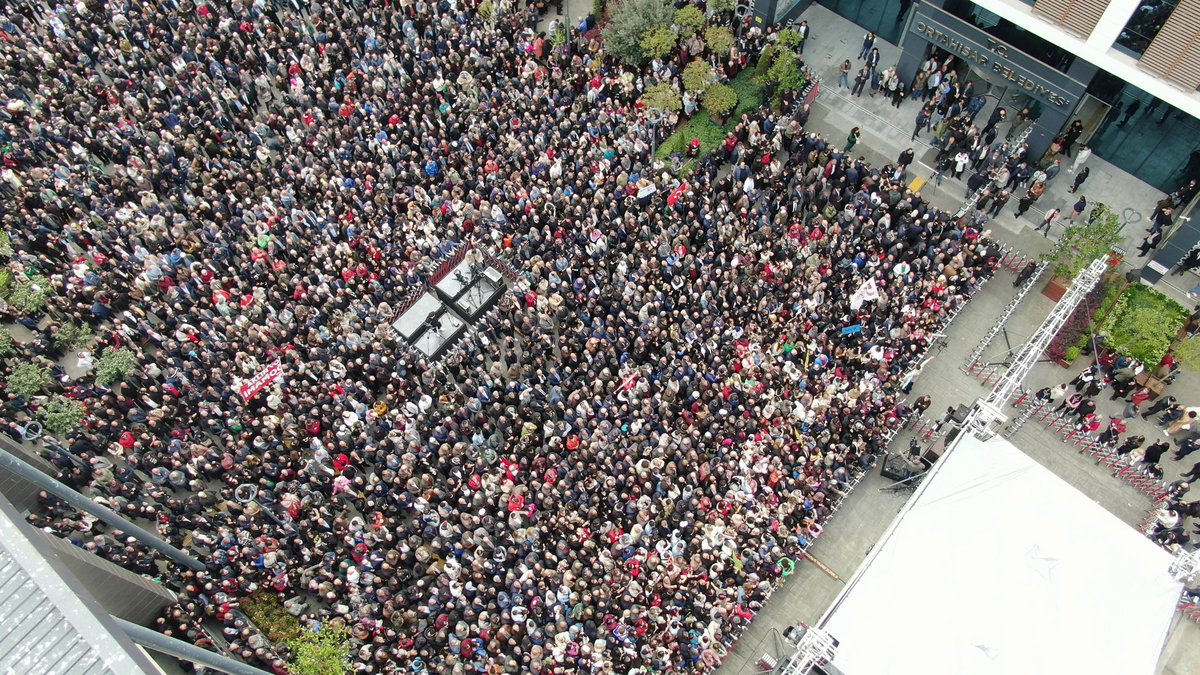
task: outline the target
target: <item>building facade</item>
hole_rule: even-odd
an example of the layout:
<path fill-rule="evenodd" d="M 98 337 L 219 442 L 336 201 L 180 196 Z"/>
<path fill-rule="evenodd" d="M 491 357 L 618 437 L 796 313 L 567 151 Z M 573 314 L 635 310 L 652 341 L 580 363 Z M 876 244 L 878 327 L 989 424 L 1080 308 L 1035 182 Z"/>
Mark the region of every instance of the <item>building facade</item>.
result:
<path fill-rule="evenodd" d="M 1027 107 L 1037 117 L 1029 141 L 1037 154 L 1046 150 L 1066 126 L 1078 118 L 1086 129 L 1079 142 L 1090 146 L 1096 155 L 1168 193 L 1200 176 L 1200 33 L 1200 0 L 884 0 L 815 0 L 901 48 L 898 64 L 902 75 L 911 82 L 921 64 L 931 56 L 952 57 L 960 76 L 974 80 L 977 91 L 1015 112 Z M 754 19 L 761 25 L 787 20 L 813 4 L 813 0 L 753 0 Z"/>

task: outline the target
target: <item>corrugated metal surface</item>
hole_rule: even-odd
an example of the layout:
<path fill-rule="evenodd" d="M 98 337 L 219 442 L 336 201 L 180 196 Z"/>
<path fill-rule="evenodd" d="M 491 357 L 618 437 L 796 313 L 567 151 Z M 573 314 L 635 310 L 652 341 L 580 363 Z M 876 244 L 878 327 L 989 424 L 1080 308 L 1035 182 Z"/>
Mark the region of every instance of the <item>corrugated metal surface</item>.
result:
<path fill-rule="evenodd" d="M 1036 0 L 1033 11 L 1039 15 L 1062 27 L 1067 31 L 1085 38 L 1089 36 L 1099 21 L 1109 4 L 1110 0 Z"/>
<path fill-rule="evenodd" d="M 11 672 L 53 675 L 86 675 L 112 673 L 106 666 L 100 653 L 79 634 L 23 567 L 17 563 L 8 550 L 0 547 L 0 666 Z"/>
<path fill-rule="evenodd" d="M 1181 86 L 1188 91 L 1195 91 L 1200 85 L 1200 0 L 1181 0 L 1138 62 L 1139 68 Z"/>
<path fill-rule="evenodd" d="M 163 609 L 176 601 L 175 595 L 158 583 L 129 571 L 52 535 L 36 530 L 30 534 L 40 538 L 47 549 L 53 551 L 105 610 L 113 615 L 141 625 L 150 625 Z"/>
<path fill-rule="evenodd" d="M 4 675 L 131 675 L 162 672 L 151 659 L 132 642 L 112 617 L 108 615 L 41 538 L 7 499 L 0 495 L 0 672 Z"/>

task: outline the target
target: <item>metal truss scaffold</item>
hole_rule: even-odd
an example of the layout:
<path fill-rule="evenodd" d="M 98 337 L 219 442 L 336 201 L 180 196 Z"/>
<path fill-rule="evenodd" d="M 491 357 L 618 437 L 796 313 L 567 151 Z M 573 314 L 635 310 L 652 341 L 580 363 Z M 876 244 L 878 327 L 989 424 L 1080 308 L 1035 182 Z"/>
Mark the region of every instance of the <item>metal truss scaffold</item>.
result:
<path fill-rule="evenodd" d="M 992 438 L 998 426 L 1008 419 L 1003 412 L 1004 406 L 1020 387 L 1029 372 L 1071 314 L 1100 280 L 1108 266 L 1107 258 L 1098 258 L 1078 274 L 1071 286 L 1063 297 L 1017 354 L 1012 364 L 996 382 L 986 398 L 978 402 L 964 424 L 964 428 L 982 439 Z"/>
<path fill-rule="evenodd" d="M 807 675 L 815 665 L 831 663 L 836 653 L 836 645 L 832 637 L 822 630 L 810 626 L 801 638 L 797 645 L 796 651 L 784 668 L 780 671 L 779 675 Z"/>
<path fill-rule="evenodd" d="M 983 354 L 991 343 L 1001 332 L 1005 327 L 1008 321 L 1029 292 L 1037 283 L 1049 263 L 1042 261 L 1031 276 L 1012 299 L 1001 313 L 993 325 L 983 337 L 980 342 L 960 368 L 965 372 L 971 372 L 982 358 Z"/>

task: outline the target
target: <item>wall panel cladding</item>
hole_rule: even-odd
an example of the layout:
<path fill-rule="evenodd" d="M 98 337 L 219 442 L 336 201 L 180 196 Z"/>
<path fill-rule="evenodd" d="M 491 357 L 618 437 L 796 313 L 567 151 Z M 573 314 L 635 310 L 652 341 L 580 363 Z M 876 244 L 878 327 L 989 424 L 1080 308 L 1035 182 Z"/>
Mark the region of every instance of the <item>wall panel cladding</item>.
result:
<path fill-rule="evenodd" d="M 1040 16 L 1074 34 L 1086 39 L 1095 27 L 1109 4 L 1110 0 L 1036 0 L 1033 11 Z"/>
<path fill-rule="evenodd" d="M 1181 0 L 1138 62 L 1139 68 L 1190 91 L 1195 91 L 1200 85 L 1200 0 Z"/>

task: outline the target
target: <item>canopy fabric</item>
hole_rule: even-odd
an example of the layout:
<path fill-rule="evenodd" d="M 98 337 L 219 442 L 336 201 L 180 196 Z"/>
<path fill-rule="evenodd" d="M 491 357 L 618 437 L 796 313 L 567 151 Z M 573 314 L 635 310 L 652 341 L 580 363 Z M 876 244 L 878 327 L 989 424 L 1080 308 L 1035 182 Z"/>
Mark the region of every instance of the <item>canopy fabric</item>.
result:
<path fill-rule="evenodd" d="M 1154 673 L 1183 586 L 1167 573 L 1172 556 L 1002 438 L 981 441 L 966 433 L 944 457 L 829 611 L 820 625 L 841 643 L 834 664 L 847 675 L 1056 675 L 1074 673 L 1129 675 Z"/>

